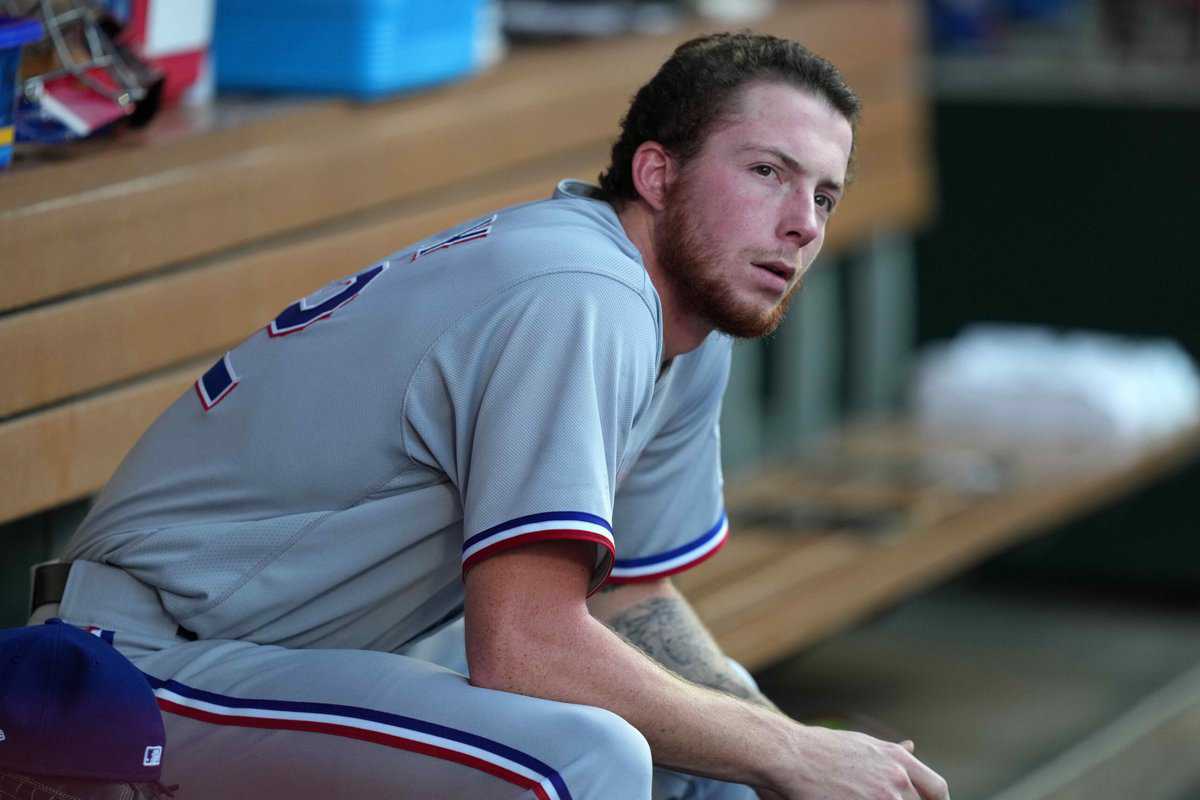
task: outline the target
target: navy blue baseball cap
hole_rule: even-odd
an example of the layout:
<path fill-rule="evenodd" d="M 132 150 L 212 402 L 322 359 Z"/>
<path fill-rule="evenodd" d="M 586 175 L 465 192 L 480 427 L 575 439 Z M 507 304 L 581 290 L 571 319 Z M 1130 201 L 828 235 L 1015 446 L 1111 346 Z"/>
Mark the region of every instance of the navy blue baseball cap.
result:
<path fill-rule="evenodd" d="M 0 770 L 31 775 L 127 783 L 153 783 L 159 780 L 165 739 L 164 725 L 154 695 L 144 675 L 107 642 L 56 619 L 44 624 L 0 631 Z"/>

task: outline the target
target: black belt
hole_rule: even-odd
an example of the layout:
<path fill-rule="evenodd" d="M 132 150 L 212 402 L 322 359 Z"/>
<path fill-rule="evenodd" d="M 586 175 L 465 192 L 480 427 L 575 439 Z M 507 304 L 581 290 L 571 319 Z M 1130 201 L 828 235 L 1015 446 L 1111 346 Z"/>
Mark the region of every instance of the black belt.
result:
<path fill-rule="evenodd" d="M 33 584 L 30 614 L 42 605 L 49 603 L 60 603 L 63 597 L 70 568 L 70 562 L 54 562 L 37 565 L 33 571 Z"/>
<path fill-rule="evenodd" d="M 65 590 L 72 562 L 51 562 L 35 566 L 33 570 L 33 581 L 30 614 L 42 605 L 49 603 L 61 603 Z M 198 640 L 198 634 L 178 625 L 177 635 L 190 641 Z"/>

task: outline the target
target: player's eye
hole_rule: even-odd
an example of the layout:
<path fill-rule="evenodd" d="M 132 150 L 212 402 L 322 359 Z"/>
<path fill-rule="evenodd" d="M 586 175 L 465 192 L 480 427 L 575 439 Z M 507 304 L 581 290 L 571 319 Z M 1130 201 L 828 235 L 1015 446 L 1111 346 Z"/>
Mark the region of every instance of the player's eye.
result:
<path fill-rule="evenodd" d="M 777 175 L 777 171 L 773 166 L 765 164 L 759 164 L 752 167 L 754 173 L 762 177 L 771 177 Z"/>
<path fill-rule="evenodd" d="M 818 194 L 816 197 L 816 201 L 819 206 L 825 209 L 826 212 L 832 212 L 836 203 L 836 202 L 832 196 L 825 194 Z"/>

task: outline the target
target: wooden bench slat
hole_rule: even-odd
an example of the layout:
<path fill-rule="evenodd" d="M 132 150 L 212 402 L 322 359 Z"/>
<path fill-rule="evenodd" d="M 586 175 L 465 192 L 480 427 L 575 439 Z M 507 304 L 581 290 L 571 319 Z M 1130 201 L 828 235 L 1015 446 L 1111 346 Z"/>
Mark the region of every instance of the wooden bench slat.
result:
<path fill-rule="evenodd" d="M 4 491 L 0 493 L 0 521 L 5 521 L 50 508 L 92 493 L 104 485 L 131 446 L 157 416 L 194 382 L 211 363 L 216 354 L 100 396 L 16 420 L 0 427 L 0 450 L 5 476 Z"/>
<path fill-rule="evenodd" d="M 678 574 L 673 580 L 684 594 L 713 591 L 726 583 L 737 581 L 763 564 L 770 562 L 786 552 L 790 545 L 781 537 L 763 534 L 752 529 L 742 529 L 731 519 L 729 537 L 727 543 L 718 554 L 693 568 Z"/>
<path fill-rule="evenodd" d="M 7 308 L 134 275 L 303 226 L 362 211 L 387 201 L 415 197 L 451 183 L 479 178 L 496 168 L 542 156 L 546 148 L 539 136 L 561 137 L 557 141 L 575 145 L 583 134 L 590 137 L 600 118 L 583 108 L 554 124 L 517 115 L 509 129 L 515 139 L 506 159 L 499 159 L 485 146 L 484 137 L 505 138 L 468 126 L 450 128 L 415 143 L 416 134 L 368 126 L 337 135 L 339 146 L 328 144 L 332 131 L 316 131 L 317 141 L 300 146 L 264 146 L 171 171 L 149 180 L 134 180 L 112 187 L 115 198 L 98 191 L 92 199 L 52 213 L 14 216 L 0 221 L 0 247 L 12 256 L 6 270 L 13 273 L 0 289 L 0 308 Z"/>
<path fill-rule="evenodd" d="M 714 634 L 722 629 L 721 621 L 741 618 L 766 604 L 771 604 L 784 586 L 788 588 L 806 583 L 853 561 L 869 544 L 863 540 L 843 535 L 811 535 L 799 534 L 792 536 L 777 532 L 774 536 L 778 544 L 777 556 L 766 563 L 759 564 L 753 573 L 743 573 L 741 580 L 708 587 L 688 595 L 700 617 L 714 626 Z"/>

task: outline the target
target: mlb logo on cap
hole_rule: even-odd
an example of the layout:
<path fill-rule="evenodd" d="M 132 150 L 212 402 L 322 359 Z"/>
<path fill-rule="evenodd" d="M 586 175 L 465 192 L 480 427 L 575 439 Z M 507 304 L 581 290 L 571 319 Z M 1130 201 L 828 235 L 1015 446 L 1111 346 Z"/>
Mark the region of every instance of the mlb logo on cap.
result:
<path fill-rule="evenodd" d="M 166 734 L 154 694 L 144 675 L 106 641 L 53 619 L 46 624 L 0 631 L 0 772 L 123 783 L 153 783 L 159 780 Z"/>

